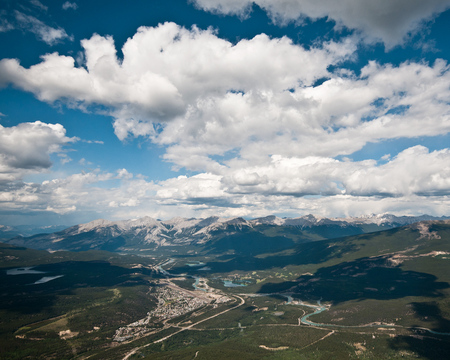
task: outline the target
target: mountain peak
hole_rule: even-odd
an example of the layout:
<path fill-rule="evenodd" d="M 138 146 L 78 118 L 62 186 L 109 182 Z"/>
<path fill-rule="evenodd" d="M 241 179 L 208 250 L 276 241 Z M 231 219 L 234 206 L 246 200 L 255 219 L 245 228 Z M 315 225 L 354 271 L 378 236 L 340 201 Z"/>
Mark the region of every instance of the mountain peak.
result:
<path fill-rule="evenodd" d="M 104 219 L 97 219 L 87 223 L 78 225 L 78 231 L 81 232 L 87 232 L 92 230 L 96 228 L 108 226 L 112 224 L 112 222 Z"/>
<path fill-rule="evenodd" d="M 370 231 L 384 230 L 406 225 L 425 220 L 439 220 L 450 219 L 446 217 L 434 217 L 426 215 L 416 217 L 410 216 L 397 216 L 389 214 L 371 215 L 349 218 L 321 218 L 311 214 L 296 218 L 288 218 L 282 219 L 273 215 L 259 218 L 248 221 L 241 217 L 226 219 L 215 216 L 200 219 L 179 217 L 166 221 L 161 221 L 147 216 L 139 219 L 126 220 L 113 222 L 103 219 L 99 219 L 50 234 L 39 234 L 19 239 L 9 237 L 7 243 L 39 249 L 64 250 L 82 250 L 97 249 L 115 251 L 135 251 L 143 248 L 165 246 L 194 245 L 200 245 L 218 238 L 228 237 L 243 232 L 261 233 L 264 237 L 268 225 L 283 227 L 291 234 L 298 232 L 299 237 L 305 230 L 307 238 L 311 234 L 315 234 L 324 239 L 360 234 Z M 276 232 L 282 234 L 283 228 Z"/>
<path fill-rule="evenodd" d="M 238 218 L 235 218 L 225 221 L 226 224 L 234 225 L 237 224 L 248 224 L 248 221 L 241 217 L 236 217 Z"/>
<path fill-rule="evenodd" d="M 141 218 L 130 220 L 127 223 L 133 227 L 152 226 L 151 227 L 160 225 L 160 222 L 152 217 L 146 216 Z"/>

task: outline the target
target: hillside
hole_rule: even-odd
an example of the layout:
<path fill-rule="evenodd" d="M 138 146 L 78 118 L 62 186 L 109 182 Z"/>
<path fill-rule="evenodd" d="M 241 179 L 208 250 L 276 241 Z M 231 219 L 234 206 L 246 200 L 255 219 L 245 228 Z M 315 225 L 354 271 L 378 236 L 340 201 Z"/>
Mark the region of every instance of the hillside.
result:
<path fill-rule="evenodd" d="M 135 220 L 109 221 L 101 219 L 85 224 L 78 225 L 50 234 L 40 234 L 28 237 L 17 236 L 3 242 L 29 248 L 54 251 L 59 250 L 79 251 L 94 250 L 103 250 L 119 252 L 138 252 L 144 250 L 164 249 L 172 251 L 175 246 L 177 253 L 187 253 L 187 251 L 201 251 L 206 248 L 215 253 L 240 245 L 245 248 L 237 251 L 252 251 L 254 255 L 261 252 L 272 252 L 291 248 L 295 244 L 361 234 L 394 228 L 419 221 L 440 219 L 425 215 L 420 217 L 397 216 L 385 214 L 356 218 L 329 219 L 308 215 L 297 218 L 280 218 L 273 216 L 248 220 L 242 218 L 224 219 L 217 217 L 202 219 L 175 218 L 167 221 L 162 221 L 147 217 Z"/>

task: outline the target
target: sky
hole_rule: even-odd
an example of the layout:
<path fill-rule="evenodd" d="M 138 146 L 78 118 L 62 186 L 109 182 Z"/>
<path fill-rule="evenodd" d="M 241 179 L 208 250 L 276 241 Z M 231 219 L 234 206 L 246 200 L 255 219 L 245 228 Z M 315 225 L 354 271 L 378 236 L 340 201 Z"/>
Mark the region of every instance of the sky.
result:
<path fill-rule="evenodd" d="M 100 218 L 115 220 L 148 216 L 160 219 L 215 216 L 253 218 L 263 216 L 297 217 L 308 214 L 330 217 L 359 216 L 384 213 L 400 215 L 450 215 L 450 43 L 450 0 L 169 0 L 95 0 L 0 0 L 0 225 L 72 225 Z"/>

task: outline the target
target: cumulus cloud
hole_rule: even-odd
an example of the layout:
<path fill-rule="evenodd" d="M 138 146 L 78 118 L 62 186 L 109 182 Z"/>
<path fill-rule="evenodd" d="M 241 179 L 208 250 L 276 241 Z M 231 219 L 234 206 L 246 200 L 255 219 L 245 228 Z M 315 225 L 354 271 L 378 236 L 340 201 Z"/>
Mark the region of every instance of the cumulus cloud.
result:
<path fill-rule="evenodd" d="M 263 34 L 249 40 L 243 40 L 234 45 L 218 37 L 213 29 L 201 30 L 195 27 L 189 30 L 172 23 L 166 23 L 153 28 L 141 27 L 132 39 L 128 40 L 122 50 L 124 56 L 122 61 L 118 61 L 112 37 L 94 35 L 91 39 L 81 41 L 85 51 L 85 67 L 75 67 L 74 58 L 55 53 L 45 55 L 42 62 L 27 69 L 21 67 L 16 59 L 3 59 L 0 64 L 0 71 L 3 75 L 0 82 L 11 83 L 24 90 L 32 92 L 41 100 L 49 102 L 64 100 L 71 106 L 85 107 L 95 103 L 109 107 L 116 119 L 115 132 L 123 140 L 129 133 L 137 135 L 154 135 L 153 123 L 168 121 L 195 112 L 198 104 L 205 104 L 211 99 L 240 91 L 263 97 L 302 85 L 309 85 L 319 78 L 328 75 L 327 67 L 349 57 L 357 47 L 349 38 L 340 43 L 327 43 L 320 47 L 307 50 L 293 43 L 289 38 L 272 39 Z"/>
<path fill-rule="evenodd" d="M 381 66 L 374 62 L 369 63 L 362 71 L 360 76 L 353 75 L 343 76 L 336 74 L 319 86 L 300 86 L 290 91 L 255 93 L 229 93 L 222 97 L 210 98 L 198 103 L 184 118 L 178 118 L 166 125 L 155 141 L 168 146 L 164 159 L 193 170 L 220 173 L 225 166 L 237 166 L 235 162 L 240 162 L 242 167 L 257 163 L 266 163 L 273 154 L 285 157 L 304 157 L 311 156 L 334 157 L 338 155 L 349 155 L 363 148 L 367 143 L 404 137 L 431 136 L 448 133 L 450 129 L 450 91 L 447 84 L 450 80 L 450 73 L 447 63 L 438 60 L 432 67 L 426 64 L 405 63 L 396 68 L 390 65 Z M 217 156 L 222 156 L 223 160 L 219 163 Z"/>
<path fill-rule="evenodd" d="M 332 42 L 307 50 L 291 42 L 288 38 L 272 39 L 264 34 L 233 44 L 217 36 L 213 30 L 185 29 L 173 23 L 166 23 L 153 28 L 143 27 L 123 46 L 123 60 L 118 60 L 113 38 L 96 35 L 82 42 L 85 52 L 85 67 L 76 67 L 74 58 L 53 53 L 43 56 L 42 62 L 26 69 L 15 59 L 0 60 L 0 85 L 11 83 L 21 89 L 34 93 L 40 100 L 48 102 L 63 101 L 69 106 L 85 109 L 100 103 L 114 118 L 115 134 L 122 140 L 129 136 L 149 136 L 154 142 L 166 147 L 165 159 L 175 164 L 176 168 L 184 167 L 190 170 L 220 174 L 230 161 L 267 162 L 271 155 L 290 157 L 350 155 L 368 143 L 390 138 L 432 136 L 449 132 L 450 74 L 448 65 L 440 59 L 434 63 L 404 63 L 396 67 L 371 62 L 357 75 L 349 71 L 328 72 L 328 67 L 352 56 L 356 45 L 351 37 L 337 43 Z M 316 86 L 315 81 L 325 76 L 325 81 Z"/>
<path fill-rule="evenodd" d="M 4 127 L 0 125 L 0 182 L 3 183 L 22 179 L 23 175 L 32 172 L 38 172 L 49 168 L 52 164 L 50 158 L 50 154 L 60 152 L 63 146 L 71 142 L 76 140 L 76 138 L 67 138 L 65 128 L 59 124 L 48 124 L 38 121 L 33 123 L 22 123 L 16 126 L 10 127 Z M 62 161 L 68 161 L 67 156 L 63 155 Z"/>
<path fill-rule="evenodd" d="M 425 195 L 450 195 L 450 149 L 446 149 L 430 152 L 426 147 L 420 146 L 416 146 L 407 149 L 398 154 L 395 158 L 382 166 L 374 167 L 362 167 L 353 170 L 347 178 L 343 181 L 343 185 L 347 193 L 354 195 L 386 195 L 390 196 Z"/>
<path fill-rule="evenodd" d="M 282 24 L 293 21 L 300 23 L 306 18 L 316 19 L 325 18 L 335 21 L 338 28 L 342 26 L 359 31 L 368 41 L 383 41 L 389 47 L 402 43 L 408 35 L 413 34 L 420 30 L 424 22 L 430 20 L 438 14 L 450 8 L 450 0 L 432 0 L 428 1 L 416 0 L 347 0 L 343 1 L 325 0 L 232 0 L 193 0 L 198 7 L 204 10 L 222 14 L 232 14 L 247 17 L 254 3 L 266 11 L 273 21 Z"/>
<path fill-rule="evenodd" d="M 182 176 L 159 183 L 163 188 L 156 193 L 159 199 L 170 199 L 170 201 L 186 201 L 198 198 L 219 198 L 238 199 L 242 195 L 251 196 L 255 194 L 266 196 L 325 196 L 346 195 L 357 197 L 389 197 L 450 195 L 450 149 L 445 149 L 431 152 L 424 146 L 416 146 L 404 150 L 385 164 L 380 165 L 376 160 L 352 161 L 339 161 L 333 158 L 319 157 L 289 158 L 274 154 L 268 164 L 242 166 L 239 162 L 225 169 L 222 176 L 204 173 L 190 177 Z"/>
<path fill-rule="evenodd" d="M 78 173 L 62 178 L 57 178 L 39 183 L 24 183 L 20 182 L 10 183 L 2 188 L 0 195 L 0 202 L 4 211 L 37 212 L 50 212 L 58 214 L 67 214 L 79 211 L 97 213 L 99 217 L 104 216 L 112 217 L 116 212 L 125 218 L 129 218 L 133 209 L 139 207 L 142 216 L 149 209 L 155 210 L 155 204 L 150 202 L 149 198 L 153 192 L 153 184 L 133 176 L 124 169 L 120 169 L 116 174 L 97 170 L 86 172 Z M 119 181 L 119 186 L 111 186 L 110 181 Z M 142 200 L 146 205 L 142 207 L 141 202 Z M 130 214 L 126 215 L 129 210 Z"/>
<path fill-rule="evenodd" d="M 159 184 L 160 189 L 157 192 L 156 196 L 160 201 L 161 203 L 170 204 L 176 204 L 180 202 L 186 202 L 190 203 L 205 202 L 211 203 L 219 199 L 225 201 L 226 194 L 220 183 L 221 176 L 206 173 L 193 176 L 192 177 L 182 176 L 164 181 Z"/>
<path fill-rule="evenodd" d="M 256 216 L 271 213 L 301 213 L 305 211 L 326 215 L 321 207 L 326 205 L 335 212 L 342 205 L 342 215 L 353 214 L 369 205 L 381 212 L 394 204 L 390 199 L 399 199 L 397 209 L 418 209 L 420 202 L 437 203 L 436 209 L 449 209 L 449 149 L 434 151 L 418 146 L 382 158 L 364 161 L 338 160 L 338 155 L 349 156 L 369 143 L 391 139 L 441 135 L 450 132 L 450 68 L 444 60 L 437 60 L 433 64 L 408 62 L 396 66 L 370 62 L 357 74 L 348 70 L 329 71 L 330 66 L 352 58 L 357 45 L 353 37 L 306 49 L 285 38 L 271 38 L 263 34 L 234 44 L 218 37 L 214 30 L 186 29 L 171 22 L 154 27 L 143 27 L 122 47 L 123 59 L 118 58 L 112 37 L 95 35 L 82 41 L 84 53 L 82 66 L 76 66 L 74 58 L 53 53 L 43 56 L 40 63 L 25 69 L 15 58 L 0 60 L 0 86 L 9 84 L 34 94 L 43 102 L 61 101 L 71 107 L 106 112 L 113 116 L 116 135 L 123 140 L 130 136 L 146 136 L 165 149 L 164 159 L 174 164 L 176 169 L 184 168 L 197 172 L 194 176 L 181 176 L 156 183 L 148 182 L 121 168 L 111 175 L 98 172 L 81 174 L 40 184 L 20 184 L 3 193 L 5 204 L 15 198 L 15 204 L 61 213 L 84 209 L 100 212 L 102 207 L 115 216 L 131 217 L 149 214 L 159 217 L 212 215 L 218 212 L 232 216 Z M 37 164 L 34 169 L 47 169 L 50 165 L 48 154 L 57 150 L 45 146 L 32 152 L 38 159 L 19 156 L 5 145 L 2 165 L 10 179 L 20 179 L 28 163 Z M 116 180 L 122 185 L 107 189 L 99 183 Z M 62 138 L 55 144 L 60 147 L 69 140 L 62 131 Z M 63 162 L 70 158 L 61 156 Z"/>
<path fill-rule="evenodd" d="M 38 183 L 11 183 L 0 192 L 0 201 L 5 211 L 45 211 L 60 214 L 79 212 L 96 213 L 98 217 L 121 219 L 148 216 L 167 219 L 176 216 L 186 216 L 205 217 L 219 214 L 224 217 L 243 216 L 257 217 L 272 213 L 287 216 L 309 213 L 325 216 L 358 216 L 369 212 L 382 213 L 387 211 L 397 214 L 424 214 L 441 215 L 450 212 L 450 150 L 430 151 L 421 145 L 403 151 L 386 164 L 378 166 L 375 160 L 355 162 L 315 157 L 297 159 L 274 157 L 269 165 L 243 169 L 230 169 L 227 175 L 222 176 L 206 173 L 190 176 L 181 176 L 155 183 L 147 181 L 140 176 L 129 173 L 126 169 L 119 169 L 115 172 L 103 172 L 98 169 Z"/>

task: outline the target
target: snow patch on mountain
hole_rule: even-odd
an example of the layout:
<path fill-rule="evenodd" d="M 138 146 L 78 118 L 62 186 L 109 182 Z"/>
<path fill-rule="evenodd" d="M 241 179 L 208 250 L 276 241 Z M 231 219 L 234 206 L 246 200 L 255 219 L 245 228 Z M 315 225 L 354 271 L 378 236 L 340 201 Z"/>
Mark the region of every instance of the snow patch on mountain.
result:
<path fill-rule="evenodd" d="M 88 232 L 94 230 L 94 229 L 103 228 L 111 225 L 113 222 L 103 219 L 99 219 L 95 220 L 85 224 L 81 224 L 74 227 L 78 229 L 78 233 Z"/>
<path fill-rule="evenodd" d="M 264 233 L 268 227 L 283 227 L 298 228 L 299 232 L 305 230 L 309 233 L 316 233 L 325 238 L 353 235 L 407 225 L 426 220 L 446 220 L 450 217 L 443 217 L 439 218 L 426 215 L 417 217 L 411 216 L 396 216 L 391 214 L 369 215 L 360 217 L 342 218 L 328 218 L 318 217 L 310 214 L 296 218 L 280 218 L 274 215 L 248 220 L 240 217 L 234 218 L 221 218 L 216 216 L 205 218 L 183 218 L 179 217 L 164 221 L 148 217 L 136 219 L 116 221 L 111 221 L 100 219 L 84 224 L 77 225 L 55 233 L 34 235 L 28 238 L 20 237 L 10 238 L 7 243 L 39 249 L 45 249 L 60 250 L 64 249 L 78 251 L 90 249 L 100 249 L 116 251 L 127 249 L 137 250 L 150 247 L 204 244 L 217 237 L 221 238 L 242 232 L 253 231 Z"/>

